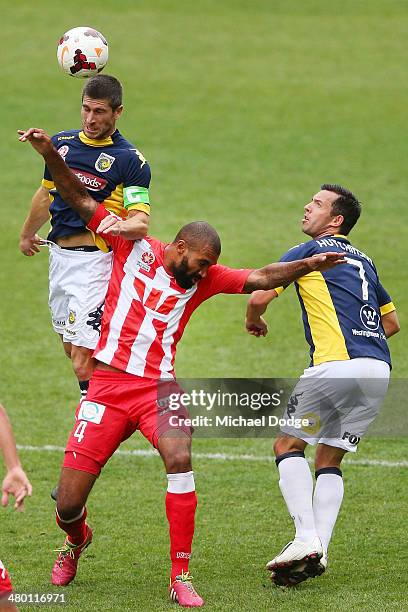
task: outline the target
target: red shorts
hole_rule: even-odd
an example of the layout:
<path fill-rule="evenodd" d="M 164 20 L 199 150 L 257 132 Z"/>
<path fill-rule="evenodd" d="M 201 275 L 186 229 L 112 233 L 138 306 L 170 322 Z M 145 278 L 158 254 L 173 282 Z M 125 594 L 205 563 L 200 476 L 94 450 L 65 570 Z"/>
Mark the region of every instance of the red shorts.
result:
<path fill-rule="evenodd" d="M 92 376 L 86 398 L 80 402 L 76 411 L 76 423 L 69 437 L 65 451 L 64 467 L 75 469 L 98 475 L 103 467 L 121 443 L 138 429 L 156 449 L 160 435 L 170 430 L 182 431 L 191 437 L 192 429 L 184 424 L 184 419 L 190 417 L 184 405 L 175 409 L 173 400 L 171 410 L 168 399 L 183 392 L 174 380 L 165 381 L 143 378 L 124 372 L 113 372 L 96 369 Z"/>

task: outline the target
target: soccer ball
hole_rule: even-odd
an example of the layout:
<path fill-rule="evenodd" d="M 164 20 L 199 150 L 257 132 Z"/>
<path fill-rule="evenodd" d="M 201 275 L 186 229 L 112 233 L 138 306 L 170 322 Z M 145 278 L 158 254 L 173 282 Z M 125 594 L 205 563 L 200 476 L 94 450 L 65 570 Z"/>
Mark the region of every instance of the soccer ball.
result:
<path fill-rule="evenodd" d="M 77 27 L 68 31 L 60 38 L 57 49 L 57 55 L 58 63 L 65 72 L 71 76 L 81 78 L 87 78 L 95 75 L 102 71 L 108 60 L 108 44 L 105 38 L 101 33 L 90 27 Z"/>

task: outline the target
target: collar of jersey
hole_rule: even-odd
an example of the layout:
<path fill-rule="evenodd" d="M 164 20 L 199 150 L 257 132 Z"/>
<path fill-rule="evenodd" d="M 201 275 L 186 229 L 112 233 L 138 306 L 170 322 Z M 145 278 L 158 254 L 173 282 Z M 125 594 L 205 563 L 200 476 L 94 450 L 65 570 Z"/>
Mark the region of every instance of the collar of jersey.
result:
<path fill-rule="evenodd" d="M 90 146 L 97 147 L 101 147 L 109 145 L 112 145 L 113 143 L 112 137 L 110 136 L 102 140 L 96 140 L 88 138 L 83 131 L 80 131 L 78 135 L 82 143 L 83 143 Z"/>
<path fill-rule="evenodd" d="M 334 235 L 333 236 L 333 237 L 338 238 L 340 238 L 347 241 L 348 243 L 349 241 L 349 240 L 347 236 L 340 234 L 336 234 Z"/>

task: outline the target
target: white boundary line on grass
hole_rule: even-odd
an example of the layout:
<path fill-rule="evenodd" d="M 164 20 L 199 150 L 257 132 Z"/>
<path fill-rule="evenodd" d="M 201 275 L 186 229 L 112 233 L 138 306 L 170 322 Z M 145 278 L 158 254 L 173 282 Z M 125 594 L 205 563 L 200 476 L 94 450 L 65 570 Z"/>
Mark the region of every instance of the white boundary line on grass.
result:
<path fill-rule="evenodd" d="M 205 453 L 193 453 L 193 458 L 202 459 L 206 459 L 224 461 L 242 461 L 268 463 L 274 463 L 274 456 L 266 456 L 246 454 Z M 368 459 L 345 459 L 344 463 L 349 465 L 364 466 L 373 466 L 395 468 L 408 468 L 408 460 L 395 461 Z M 152 449 L 136 449 L 132 450 L 116 450 L 115 455 L 121 456 L 158 457 L 158 452 Z M 49 445 L 39 446 L 21 445 L 17 445 L 18 450 L 40 452 L 55 452 L 64 453 L 64 447 Z"/>

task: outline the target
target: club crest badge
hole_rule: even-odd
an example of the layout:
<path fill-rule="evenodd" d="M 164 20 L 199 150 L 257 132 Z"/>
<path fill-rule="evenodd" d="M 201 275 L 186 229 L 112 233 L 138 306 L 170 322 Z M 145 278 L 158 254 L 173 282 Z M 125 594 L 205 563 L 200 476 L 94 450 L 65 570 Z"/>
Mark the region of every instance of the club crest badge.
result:
<path fill-rule="evenodd" d="M 115 160 L 115 157 L 109 155 L 103 152 L 102 152 L 97 159 L 95 163 L 95 168 L 100 172 L 108 172 Z"/>
<path fill-rule="evenodd" d="M 67 154 L 69 150 L 69 146 L 67 145 L 62 145 L 58 150 L 59 155 L 65 160 Z"/>

